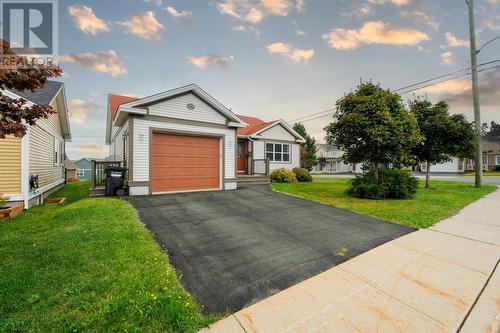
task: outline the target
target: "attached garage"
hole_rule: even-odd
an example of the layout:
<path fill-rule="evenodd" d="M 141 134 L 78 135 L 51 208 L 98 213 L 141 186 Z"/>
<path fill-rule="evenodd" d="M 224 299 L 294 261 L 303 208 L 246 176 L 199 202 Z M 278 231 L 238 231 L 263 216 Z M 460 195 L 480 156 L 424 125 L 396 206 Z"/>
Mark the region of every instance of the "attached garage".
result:
<path fill-rule="evenodd" d="M 153 132 L 152 137 L 151 185 L 152 187 L 152 193 L 160 193 L 178 191 L 184 191 L 217 189 L 221 189 L 221 170 L 222 160 L 221 137 L 215 137 L 183 135 L 157 132 Z"/>

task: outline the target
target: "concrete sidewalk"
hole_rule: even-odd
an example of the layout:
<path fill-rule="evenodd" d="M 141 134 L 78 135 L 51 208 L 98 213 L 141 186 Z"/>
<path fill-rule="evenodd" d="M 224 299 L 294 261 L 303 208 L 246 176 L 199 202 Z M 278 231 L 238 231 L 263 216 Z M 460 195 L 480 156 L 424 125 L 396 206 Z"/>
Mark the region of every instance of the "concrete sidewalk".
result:
<path fill-rule="evenodd" d="M 500 257 L 500 189 L 465 208 L 456 215 L 439 223 L 430 229 L 417 231 L 387 243 L 240 311 L 214 324 L 203 332 L 410 332 L 498 332 L 500 328 L 500 269 L 498 264 Z"/>

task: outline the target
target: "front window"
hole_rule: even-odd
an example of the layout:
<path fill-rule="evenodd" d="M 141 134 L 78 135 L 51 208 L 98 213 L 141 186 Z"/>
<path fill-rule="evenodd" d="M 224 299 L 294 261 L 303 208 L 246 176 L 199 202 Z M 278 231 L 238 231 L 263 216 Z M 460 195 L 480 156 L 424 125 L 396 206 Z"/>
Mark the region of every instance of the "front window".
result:
<path fill-rule="evenodd" d="M 267 157 L 270 161 L 279 162 L 290 162 L 290 144 L 276 143 L 266 143 L 266 159 Z"/>
<path fill-rule="evenodd" d="M 500 155 L 496 155 L 495 158 L 495 165 L 500 165 Z"/>
<path fill-rule="evenodd" d="M 78 169 L 77 168 L 76 175 L 78 177 L 83 177 L 84 175 L 84 170 Z"/>

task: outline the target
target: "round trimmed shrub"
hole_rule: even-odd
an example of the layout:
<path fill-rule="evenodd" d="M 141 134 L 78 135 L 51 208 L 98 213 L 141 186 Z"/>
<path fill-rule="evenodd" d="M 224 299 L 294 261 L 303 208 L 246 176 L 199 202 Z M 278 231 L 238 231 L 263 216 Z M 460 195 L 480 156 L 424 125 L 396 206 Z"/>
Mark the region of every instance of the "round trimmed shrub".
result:
<path fill-rule="evenodd" d="M 282 183 L 293 183 L 297 182 L 297 178 L 293 172 L 285 168 L 279 168 L 271 172 L 270 176 L 271 182 Z"/>
<path fill-rule="evenodd" d="M 298 168 L 293 168 L 292 171 L 295 175 L 297 179 L 298 182 L 312 182 L 312 177 L 307 169 L 303 168 L 299 168 L 297 167 Z"/>
<path fill-rule="evenodd" d="M 398 169 L 384 169 L 379 171 L 379 177 L 378 181 L 375 180 L 373 171 L 369 171 L 360 175 L 350 181 L 349 187 L 347 191 L 348 194 L 359 198 L 376 199 L 392 198 L 395 199 L 408 199 L 414 196 L 418 187 L 418 179 L 412 175 L 409 171 Z"/>
<path fill-rule="evenodd" d="M 413 197 L 417 191 L 418 187 L 418 179 L 412 175 L 409 171 L 405 170 L 397 169 L 384 169 L 380 174 L 380 178 L 384 187 L 385 197 L 389 198 L 402 199 L 408 199 Z"/>
<path fill-rule="evenodd" d="M 356 175 L 355 178 L 349 181 L 349 186 L 347 190 L 348 194 L 359 198 L 374 199 L 380 199 L 384 197 L 384 187 L 376 182 L 373 177 L 373 173 L 367 172 L 360 175 Z"/>

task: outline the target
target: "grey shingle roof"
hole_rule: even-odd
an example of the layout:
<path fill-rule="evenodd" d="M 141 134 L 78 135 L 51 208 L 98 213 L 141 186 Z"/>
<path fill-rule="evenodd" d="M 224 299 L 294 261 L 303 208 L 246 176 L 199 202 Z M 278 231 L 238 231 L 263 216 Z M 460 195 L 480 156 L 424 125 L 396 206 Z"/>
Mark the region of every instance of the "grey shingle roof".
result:
<path fill-rule="evenodd" d="M 52 81 L 47 81 L 44 87 L 36 90 L 33 92 L 27 90 L 23 92 L 15 90 L 12 90 L 14 93 L 34 103 L 44 105 L 49 104 L 57 94 L 63 84 L 62 82 Z"/>
<path fill-rule="evenodd" d="M 74 170 L 78 169 L 78 168 L 74 162 L 67 158 L 65 160 L 65 168 L 68 169 L 76 169 Z"/>

